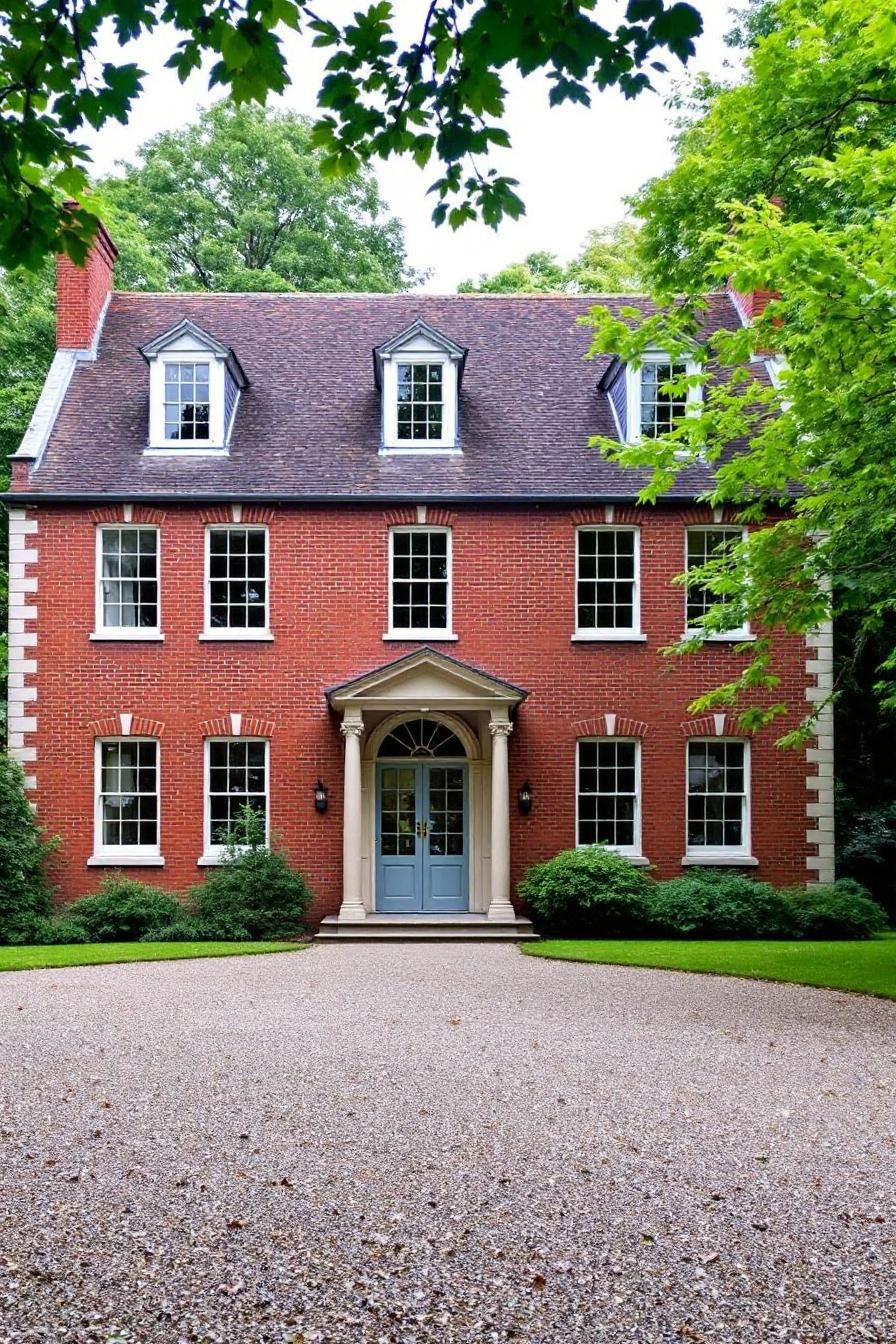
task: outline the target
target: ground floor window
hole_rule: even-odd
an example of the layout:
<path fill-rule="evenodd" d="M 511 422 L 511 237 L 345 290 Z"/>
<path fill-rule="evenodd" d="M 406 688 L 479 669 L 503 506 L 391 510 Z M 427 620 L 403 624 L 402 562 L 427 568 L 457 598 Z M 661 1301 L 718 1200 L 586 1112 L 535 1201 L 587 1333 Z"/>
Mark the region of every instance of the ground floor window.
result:
<path fill-rule="evenodd" d="M 640 749 L 637 740 L 609 739 L 581 740 L 578 744 L 577 783 L 577 845 L 582 846 L 603 843 L 625 854 L 636 855 L 640 853 Z"/>
<path fill-rule="evenodd" d="M 206 851 L 212 855 L 222 850 L 227 835 L 242 808 L 247 805 L 254 809 L 264 821 L 266 832 L 268 821 L 268 742 L 261 739 L 230 739 L 207 741 L 206 832 Z"/>
<path fill-rule="evenodd" d="M 749 803 L 749 748 L 745 742 L 721 739 L 689 741 L 687 751 L 687 852 L 694 855 L 730 852 L 746 853 L 749 847 L 748 819 Z"/>
<path fill-rule="evenodd" d="M 99 740 L 96 745 L 96 793 L 95 850 L 97 854 L 118 857 L 156 856 L 159 852 L 159 775 L 158 742 L 153 739 L 127 739 Z"/>

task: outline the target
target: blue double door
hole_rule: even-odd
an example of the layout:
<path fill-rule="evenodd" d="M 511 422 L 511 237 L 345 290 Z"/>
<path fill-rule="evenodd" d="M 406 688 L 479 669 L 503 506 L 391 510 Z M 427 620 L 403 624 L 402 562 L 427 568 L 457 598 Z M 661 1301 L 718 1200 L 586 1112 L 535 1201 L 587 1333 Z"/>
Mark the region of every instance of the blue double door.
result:
<path fill-rule="evenodd" d="M 393 764 L 383 763 L 377 765 L 376 840 L 377 857 L 376 908 L 379 913 L 432 913 L 465 911 L 469 908 L 468 887 L 468 826 L 467 767 L 462 764 L 411 761 Z"/>

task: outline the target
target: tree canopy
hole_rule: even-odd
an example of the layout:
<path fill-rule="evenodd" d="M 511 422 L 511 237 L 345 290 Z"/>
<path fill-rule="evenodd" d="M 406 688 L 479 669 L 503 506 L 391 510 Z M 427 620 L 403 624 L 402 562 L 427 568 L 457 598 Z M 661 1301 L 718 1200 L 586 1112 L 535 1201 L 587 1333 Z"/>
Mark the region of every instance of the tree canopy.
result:
<path fill-rule="evenodd" d="M 716 466 L 712 505 L 736 505 L 745 519 L 766 525 L 695 580 L 708 583 L 727 602 L 706 619 L 709 631 L 730 623 L 732 610 L 764 631 L 736 680 L 707 694 L 698 706 L 741 704 L 747 726 L 757 726 L 783 707 L 759 710 L 754 691 L 773 692 L 778 683 L 768 634 L 778 631 L 805 632 L 832 614 L 850 615 L 858 642 L 890 627 L 896 606 L 896 457 L 892 429 L 896 325 L 896 20 L 873 0 L 778 0 L 750 30 L 745 82 L 730 88 L 699 87 L 671 172 L 643 188 L 634 205 L 643 222 L 642 249 L 661 308 L 657 316 L 629 328 L 604 309 L 595 316 L 595 347 L 635 361 L 651 345 L 719 366 L 722 377 L 704 382 L 702 414 L 684 417 L 667 437 L 626 446 L 601 442 L 602 449 L 625 464 L 653 469 L 645 498 L 654 498 L 698 458 Z M 770 291 L 775 296 L 751 329 L 699 338 L 706 291 L 723 287 L 729 277 L 739 291 Z M 878 678 L 881 698 L 893 703 L 896 650 L 891 637 Z M 771 380 L 756 380 L 757 352 L 774 352 Z M 779 512 L 796 489 L 794 511 Z M 747 445 L 734 455 L 726 450 L 734 440 Z"/>
<path fill-rule="evenodd" d="M 621 221 L 613 226 L 589 231 L 582 249 L 568 265 L 562 264 L 554 254 L 543 251 L 531 253 L 521 262 L 509 265 L 491 276 L 481 275 L 477 281 L 464 281 L 458 287 L 460 292 L 498 294 L 552 292 L 588 294 L 638 292 L 645 285 L 638 255 L 639 228 L 628 221 Z"/>
<path fill-rule="evenodd" d="M 136 164 L 126 165 L 123 176 L 106 178 L 96 188 L 101 210 L 120 250 L 116 282 L 123 288 L 151 289 L 368 291 L 387 292 L 406 287 L 415 277 L 407 268 L 402 224 L 387 213 L 373 174 L 367 168 L 333 179 L 322 175 L 320 151 L 313 149 L 310 121 L 291 112 L 270 113 L 259 107 L 236 107 L 222 100 L 184 129 L 154 137 L 141 148 Z"/>
<path fill-rule="evenodd" d="M 433 0 L 423 11 L 417 37 L 407 44 L 398 40 L 391 0 L 374 0 L 341 25 L 304 0 L 102 0 L 65 4 L 52 0 L 13 0 L 4 9 L 0 46 L 0 266 L 38 266 L 46 253 L 62 250 L 81 260 L 97 223 L 95 211 L 86 204 L 86 152 L 76 137 L 87 127 L 99 128 L 111 119 L 124 122 L 144 87 L 145 75 L 132 60 L 98 61 L 96 51 L 101 31 L 112 29 L 125 58 L 129 44 L 164 25 L 171 34 L 170 65 L 183 81 L 211 58 L 210 86 L 223 88 L 237 104 L 261 102 L 302 76 L 288 69 L 281 38 L 286 29 L 306 33 L 330 54 L 318 98 L 321 114 L 314 133 L 328 172 L 345 174 L 374 158 L 410 153 L 421 167 L 436 161 L 434 217 L 454 227 L 475 216 L 495 226 L 504 215 L 518 216 L 524 208 L 513 179 L 484 163 L 492 148 L 506 146 L 504 70 L 545 71 L 550 81 L 550 103 L 589 102 L 593 92 L 615 84 L 629 98 L 646 88 L 667 53 L 686 61 L 702 28 L 698 10 L 681 0 L 629 0 L 617 26 L 606 27 L 595 18 L 596 0 Z M 63 211 L 67 196 L 82 202 L 79 212 Z"/>

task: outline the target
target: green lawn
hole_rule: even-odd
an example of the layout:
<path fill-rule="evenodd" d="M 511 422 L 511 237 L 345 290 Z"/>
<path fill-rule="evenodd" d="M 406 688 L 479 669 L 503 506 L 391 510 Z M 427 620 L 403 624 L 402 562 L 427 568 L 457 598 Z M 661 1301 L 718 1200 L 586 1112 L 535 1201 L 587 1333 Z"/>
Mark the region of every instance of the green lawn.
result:
<path fill-rule="evenodd" d="M 90 944 L 0 947 L 0 971 L 34 969 L 142 961 L 214 957 L 300 950 L 301 944 L 277 941 L 239 942 L 115 942 Z"/>
<path fill-rule="evenodd" d="M 887 933 L 866 942 L 826 942 L 700 941 L 668 940 L 550 940 L 522 946 L 521 950 L 527 955 L 570 960 L 701 972 L 790 982 L 877 995 L 896 999 L 896 933 Z"/>

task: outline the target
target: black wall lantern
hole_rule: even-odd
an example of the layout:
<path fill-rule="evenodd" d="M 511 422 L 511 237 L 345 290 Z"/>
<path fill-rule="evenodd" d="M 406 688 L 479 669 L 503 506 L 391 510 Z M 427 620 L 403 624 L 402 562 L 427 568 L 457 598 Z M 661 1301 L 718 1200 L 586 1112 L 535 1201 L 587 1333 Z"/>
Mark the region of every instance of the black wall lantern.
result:
<path fill-rule="evenodd" d="M 314 787 L 314 802 L 315 808 L 318 813 L 322 813 L 327 810 L 328 800 L 328 791 L 326 787 L 319 778 Z"/>
<path fill-rule="evenodd" d="M 518 791 L 518 808 L 520 813 L 525 816 L 531 812 L 533 798 L 531 787 L 527 779 L 520 787 Z"/>

